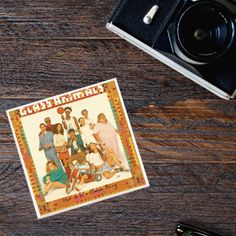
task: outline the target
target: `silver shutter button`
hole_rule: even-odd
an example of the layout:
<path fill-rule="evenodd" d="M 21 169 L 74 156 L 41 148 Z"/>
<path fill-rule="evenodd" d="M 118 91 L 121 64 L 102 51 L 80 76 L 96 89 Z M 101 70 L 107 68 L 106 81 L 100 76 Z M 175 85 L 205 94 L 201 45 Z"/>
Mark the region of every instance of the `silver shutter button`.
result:
<path fill-rule="evenodd" d="M 150 24 L 152 21 L 155 15 L 159 8 L 159 7 L 158 5 L 154 5 L 145 16 L 144 15 L 143 22 L 146 24 Z"/>

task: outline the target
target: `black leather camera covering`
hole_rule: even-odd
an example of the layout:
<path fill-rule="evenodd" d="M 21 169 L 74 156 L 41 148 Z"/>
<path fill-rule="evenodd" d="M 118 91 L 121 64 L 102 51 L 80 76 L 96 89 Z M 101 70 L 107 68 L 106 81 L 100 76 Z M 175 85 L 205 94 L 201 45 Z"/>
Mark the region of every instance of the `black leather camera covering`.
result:
<path fill-rule="evenodd" d="M 112 15 L 109 21 L 122 30 L 168 57 L 186 69 L 206 80 L 227 93 L 231 95 L 236 88 L 236 66 L 234 65 L 236 48 L 235 46 L 227 56 L 211 64 L 200 66 L 189 64 L 181 59 L 173 52 L 168 35 L 168 31 L 173 21 L 187 4 L 191 4 L 191 0 L 121 0 Z M 153 19 L 152 23 L 148 25 L 144 24 L 143 19 L 149 10 L 156 4 L 160 6 L 160 8 Z"/>
<path fill-rule="evenodd" d="M 163 28 L 168 19 L 173 13 L 173 12 L 182 0 L 167 0 L 169 1 L 163 0 L 161 2 L 161 6 L 160 11 L 158 11 L 153 19 L 152 23 L 149 25 L 144 24 L 143 19 L 144 17 L 152 7 L 160 2 L 159 0 L 122 0 L 110 20 L 115 25 L 124 31 L 150 46 L 153 44 L 156 38 Z"/>

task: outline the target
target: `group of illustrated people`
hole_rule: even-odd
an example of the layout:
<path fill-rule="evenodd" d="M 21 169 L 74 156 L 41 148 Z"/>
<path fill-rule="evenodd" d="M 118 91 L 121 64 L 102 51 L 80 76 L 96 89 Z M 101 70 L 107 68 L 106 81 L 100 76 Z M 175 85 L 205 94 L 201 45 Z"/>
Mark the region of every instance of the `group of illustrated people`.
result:
<path fill-rule="evenodd" d="M 83 187 L 85 183 L 94 181 L 94 173 L 98 176 L 108 179 L 112 178 L 118 171 L 126 171 L 122 164 L 124 157 L 119 146 L 118 131 L 107 119 L 104 113 L 100 113 L 97 117 L 97 122 L 90 118 L 86 109 L 81 112 L 82 116 L 78 119 L 70 114 L 73 112 L 71 107 L 66 107 L 61 115 L 61 123 L 52 124 L 50 117 L 45 117 L 44 122 L 40 124 L 39 143 L 39 151 L 44 151 L 47 160 L 46 169 L 47 174 L 43 177 L 44 187 L 44 194 L 47 195 L 51 189 L 66 188 L 66 192 L 68 193 L 75 189 L 75 190 L 80 191 Z"/>

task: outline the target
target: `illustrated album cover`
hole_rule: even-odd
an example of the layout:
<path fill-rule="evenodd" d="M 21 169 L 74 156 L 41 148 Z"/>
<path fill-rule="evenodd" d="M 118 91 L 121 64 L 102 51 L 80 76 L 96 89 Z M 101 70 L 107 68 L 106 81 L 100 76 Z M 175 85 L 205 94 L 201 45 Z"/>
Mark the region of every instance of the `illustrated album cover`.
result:
<path fill-rule="evenodd" d="M 8 110 L 7 113 L 20 157 L 21 161 L 38 219 L 46 217 L 127 193 L 150 186 L 148 181 L 138 149 L 116 79 L 112 79 L 80 89 Z"/>

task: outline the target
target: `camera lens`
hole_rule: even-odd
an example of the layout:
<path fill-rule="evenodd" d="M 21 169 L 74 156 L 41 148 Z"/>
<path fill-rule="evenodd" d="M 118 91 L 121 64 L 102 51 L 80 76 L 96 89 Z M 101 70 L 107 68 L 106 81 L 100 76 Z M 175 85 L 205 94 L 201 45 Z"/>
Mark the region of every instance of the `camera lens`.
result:
<path fill-rule="evenodd" d="M 175 31 L 173 35 L 174 39 L 174 47 L 176 54 L 186 61 L 193 64 L 205 64 L 210 62 L 220 57 L 225 54 L 232 45 L 235 35 L 235 26 L 234 19 L 229 12 L 225 7 L 215 2 L 204 1 L 200 1 L 192 5 L 184 11 L 182 15 L 178 18 L 175 24 Z"/>

